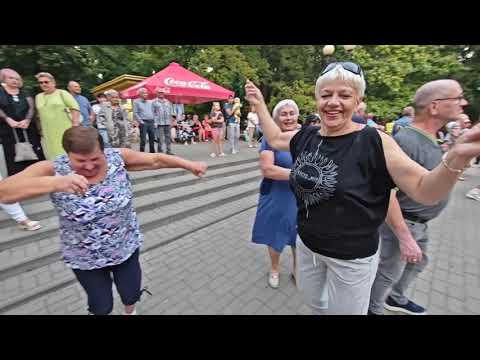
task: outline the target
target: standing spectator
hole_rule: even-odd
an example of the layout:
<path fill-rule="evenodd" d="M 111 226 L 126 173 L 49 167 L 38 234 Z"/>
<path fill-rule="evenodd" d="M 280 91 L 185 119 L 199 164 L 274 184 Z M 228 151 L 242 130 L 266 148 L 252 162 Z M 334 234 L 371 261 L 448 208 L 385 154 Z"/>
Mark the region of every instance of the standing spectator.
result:
<path fill-rule="evenodd" d="M 213 113 L 210 119 L 210 124 L 212 128 L 213 144 L 213 152 L 209 155 L 213 158 L 217 157 L 224 157 L 225 155 L 223 151 L 223 144 L 222 140 L 223 136 L 223 130 L 224 118 L 222 112 L 218 111 Z"/>
<path fill-rule="evenodd" d="M 130 133 L 130 123 L 128 117 L 127 111 L 121 107 L 121 100 L 117 91 L 112 89 L 105 92 L 108 101 L 102 106 L 98 116 L 98 123 L 104 125 L 108 135 L 109 144 L 114 148 L 131 148 L 129 133 Z"/>
<path fill-rule="evenodd" d="M 4 153 L 8 176 L 11 176 L 23 170 L 30 165 L 37 161 L 45 159 L 41 146 L 40 135 L 34 120 L 34 106 L 33 99 L 22 90 L 23 82 L 19 74 L 11 69 L 2 69 L 0 72 L 0 82 L 4 85 L 0 87 L 0 138 Z M 16 141 L 14 131 L 19 141 L 25 141 L 25 134 L 39 160 L 25 161 L 15 162 L 15 145 Z"/>
<path fill-rule="evenodd" d="M 33 221 L 29 219 L 26 215 L 24 211 L 19 203 L 15 203 L 9 204 L 0 203 L 0 207 L 15 221 L 20 229 L 29 231 L 33 231 L 38 230 L 42 227 L 38 221 Z M 2 176 L 0 174 L 0 181 L 2 180 Z"/>
<path fill-rule="evenodd" d="M 148 133 L 148 137 L 150 153 L 155 153 L 155 133 L 154 118 L 153 107 L 152 102 L 147 99 L 149 95 L 147 89 L 143 88 L 138 90 L 139 99 L 134 100 L 134 111 L 133 109 L 134 119 L 140 128 L 140 152 L 145 152 L 146 139 Z"/>
<path fill-rule="evenodd" d="M 385 127 L 382 125 L 377 123 L 374 119 L 374 115 L 372 114 L 368 114 L 367 117 L 367 126 L 369 126 L 377 129 L 383 131 L 385 130 Z"/>
<path fill-rule="evenodd" d="M 224 112 L 220 106 L 220 102 L 213 102 L 212 105 L 212 109 L 210 117 L 212 121 L 213 118 L 218 119 L 218 114 L 222 112 L 222 124 L 221 135 L 219 132 L 220 140 L 220 144 L 222 152 L 221 151 L 222 156 L 226 155 L 223 153 L 224 145 L 226 137 L 226 125 L 225 120 L 226 118 Z M 231 97 L 231 101 L 233 102 L 233 97 Z M 226 104 L 225 103 L 224 107 L 228 105 Z M 229 100 L 230 102 L 230 97 Z"/>
<path fill-rule="evenodd" d="M 302 125 L 302 129 L 309 126 L 315 126 L 320 127 L 321 125 L 321 121 L 320 117 L 316 114 L 311 114 L 306 117 L 305 121 Z"/>
<path fill-rule="evenodd" d="M 98 104 L 95 104 L 92 108 L 95 114 L 95 126 L 103 140 L 104 147 L 110 147 L 110 141 L 108 133 L 113 131 L 113 123 L 110 116 L 107 123 L 107 118 L 105 115 L 105 111 L 102 112 L 102 109 L 109 103 L 106 95 L 103 93 L 98 95 L 97 96 Z M 100 116 L 101 112 L 102 114 L 101 118 Z M 109 130 L 107 130 L 107 125 L 108 127 Z"/>
<path fill-rule="evenodd" d="M 171 117 L 173 113 L 173 109 L 172 105 L 169 100 L 165 99 L 165 89 L 161 88 L 157 88 L 157 98 L 153 102 L 153 108 L 155 124 L 157 132 L 158 144 L 158 152 L 161 153 L 163 152 L 163 143 L 165 143 L 166 153 L 173 156 L 171 149 Z"/>
<path fill-rule="evenodd" d="M 227 136 L 230 146 L 230 150 L 232 154 L 237 154 L 239 151 L 240 124 L 237 120 L 235 113 L 239 108 L 239 104 L 233 104 L 227 103 L 224 108 L 226 115 L 227 132 Z"/>
<path fill-rule="evenodd" d="M 205 113 L 204 118 L 202 121 L 202 126 L 204 130 L 205 141 L 208 142 L 211 138 L 212 140 L 212 128 L 209 122 L 209 115 Z"/>
<path fill-rule="evenodd" d="M 392 133 L 393 137 L 397 133 L 403 128 L 404 128 L 411 125 L 414 114 L 414 109 L 412 106 L 408 106 L 403 109 L 402 113 L 402 117 L 395 121 Z"/>
<path fill-rule="evenodd" d="M 296 225 L 297 207 L 295 197 L 288 184 L 292 166 L 292 158 L 289 151 L 279 151 L 272 149 L 264 138 L 260 150 L 260 167 L 264 178 L 261 183 L 260 194 L 254 226 L 252 233 L 252 241 L 257 244 L 267 245 L 271 263 L 271 267 L 267 283 L 273 288 L 279 288 L 279 268 L 280 256 L 285 246 L 289 245 L 292 250 L 293 262 L 292 276 L 295 280 L 296 264 L 295 243 L 297 234 Z M 296 130 L 299 113 L 297 104 L 292 100 L 281 100 L 274 109 L 272 117 L 278 125 L 282 132 Z"/>
<path fill-rule="evenodd" d="M 352 118 L 352 121 L 356 123 L 363 124 L 367 125 L 366 114 L 367 106 L 365 102 L 362 102 L 357 106 L 356 111 Z"/>
<path fill-rule="evenodd" d="M 81 87 L 79 83 L 71 80 L 68 84 L 67 88 L 70 94 L 72 95 L 79 105 L 80 112 L 81 116 L 81 126 L 88 127 L 93 125 L 95 115 L 92 109 L 92 107 L 88 99 L 81 94 Z"/>
<path fill-rule="evenodd" d="M 461 113 L 456 119 L 457 123 L 460 125 L 460 129 L 461 135 L 470 129 L 472 124 L 470 119 L 468 115 L 464 113 Z"/>
<path fill-rule="evenodd" d="M 428 264 L 427 249 L 429 241 L 428 225 L 430 221 L 439 216 L 448 203 L 448 196 L 434 204 L 426 205 L 420 204 L 403 191 L 395 191 L 391 194 L 388 214 L 385 223 L 379 227 L 381 241 L 379 266 L 371 292 L 369 309 L 370 313 L 378 315 L 383 314 L 383 307 L 389 310 L 414 315 L 421 315 L 426 314 L 426 309 L 408 299 L 406 292 L 408 288 Z M 462 112 L 464 107 L 469 103 L 464 99 L 461 86 L 455 80 L 436 80 L 428 83 L 420 87 L 415 94 L 415 115 L 411 124 L 401 130 L 394 138 L 403 151 L 416 163 L 430 171 L 436 168 L 442 161 L 443 152 L 436 140 L 436 134 L 444 124 Z"/>
<path fill-rule="evenodd" d="M 184 105 L 182 104 L 172 104 L 173 114 L 175 114 L 176 118 L 177 119 L 181 119 L 185 112 L 184 109 Z"/>
<path fill-rule="evenodd" d="M 177 142 L 177 136 L 178 130 L 177 132 L 178 126 L 177 120 L 175 114 L 172 114 L 171 119 L 171 142 Z"/>
<path fill-rule="evenodd" d="M 96 99 L 97 103 L 92 106 L 92 110 L 95 116 L 98 115 L 99 111 L 100 111 L 101 105 L 107 101 L 107 99 L 104 93 L 99 93 L 98 95 L 97 93 Z"/>
<path fill-rule="evenodd" d="M 70 93 L 64 90 L 56 89 L 56 84 L 55 79 L 50 73 L 42 72 L 35 75 L 42 91 L 43 92 L 36 95 L 35 102 L 40 120 L 41 133 L 44 139 L 46 157 L 51 160 L 64 153 L 62 142 L 63 133 L 71 127 L 80 125 L 80 110 L 77 102 Z"/>
<path fill-rule="evenodd" d="M 255 138 L 256 131 L 257 125 L 258 127 L 259 121 L 258 116 L 255 109 L 255 106 L 251 105 L 250 107 L 250 111 L 247 116 L 247 130 L 249 138 L 249 148 L 257 147 L 258 141 L 255 141 L 254 136 Z"/>

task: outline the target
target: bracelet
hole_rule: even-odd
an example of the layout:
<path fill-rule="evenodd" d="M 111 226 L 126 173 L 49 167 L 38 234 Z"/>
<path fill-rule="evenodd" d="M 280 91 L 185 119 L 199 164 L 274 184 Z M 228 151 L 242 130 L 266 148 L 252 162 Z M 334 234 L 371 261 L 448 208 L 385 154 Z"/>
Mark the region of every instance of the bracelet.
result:
<path fill-rule="evenodd" d="M 447 152 L 442 157 L 442 163 L 445 167 L 447 169 L 452 172 L 459 174 L 462 174 L 465 170 L 468 167 L 464 167 L 466 168 L 459 170 L 461 169 L 454 169 L 449 166 L 446 161 Z"/>

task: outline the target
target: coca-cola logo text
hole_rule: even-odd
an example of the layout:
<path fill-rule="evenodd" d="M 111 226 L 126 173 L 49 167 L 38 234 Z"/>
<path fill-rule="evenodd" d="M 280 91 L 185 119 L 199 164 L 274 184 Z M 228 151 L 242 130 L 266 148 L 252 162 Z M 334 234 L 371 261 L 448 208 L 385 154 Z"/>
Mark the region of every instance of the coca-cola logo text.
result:
<path fill-rule="evenodd" d="M 172 78 L 166 78 L 164 81 L 165 85 L 169 86 L 178 87 L 186 87 L 190 88 L 201 89 L 210 90 L 211 88 L 208 82 L 194 81 L 188 81 L 176 80 Z"/>

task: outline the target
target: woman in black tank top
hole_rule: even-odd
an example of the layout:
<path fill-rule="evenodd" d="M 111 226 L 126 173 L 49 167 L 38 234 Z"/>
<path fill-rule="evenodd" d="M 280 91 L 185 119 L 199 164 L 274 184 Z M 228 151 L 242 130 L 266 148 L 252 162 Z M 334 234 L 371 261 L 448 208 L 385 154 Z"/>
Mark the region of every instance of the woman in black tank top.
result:
<path fill-rule="evenodd" d="M 468 160 L 480 152 L 480 128 L 475 129 L 475 135 L 462 140 L 464 145 L 446 159 L 444 164 L 430 172 L 411 160 L 389 136 L 375 129 L 352 121 L 353 113 L 362 100 L 366 86 L 362 70 L 359 65 L 349 62 L 329 64 L 317 80 L 315 92 L 318 110 L 321 117 L 321 129 L 314 127 L 282 133 L 270 116 L 261 93 L 255 85 L 248 81 L 246 85 L 246 98 L 251 104 L 256 106 L 262 128 L 269 144 L 277 150 L 290 150 L 294 163 L 290 180 L 290 185 L 295 194 L 298 206 L 298 266 L 297 283 L 307 302 L 316 314 L 367 314 L 370 291 L 376 272 L 378 261 L 379 226 L 384 222 L 388 209 L 391 188 L 397 186 L 418 202 L 426 204 L 432 204 L 444 198 L 452 188 L 459 177 L 455 170 L 464 168 Z"/>

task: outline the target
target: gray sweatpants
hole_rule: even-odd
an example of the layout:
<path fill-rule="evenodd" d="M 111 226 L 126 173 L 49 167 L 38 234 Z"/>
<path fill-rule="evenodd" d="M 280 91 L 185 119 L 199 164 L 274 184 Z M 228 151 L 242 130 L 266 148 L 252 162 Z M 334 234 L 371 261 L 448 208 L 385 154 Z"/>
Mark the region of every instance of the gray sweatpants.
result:
<path fill-rule="evenodd" d="M 171 152 L 171 126 L 169 125 L 158 125 L 157 129 L 158 149 L 158 153 L 163 152 L 163 148 L 165 143 L 167 153 L 168 152 Z"/>
<path fill-rule="evenodd" d="M 398 239 L 386 224 L 382 224 L 380 228 L 381 241 L 380 252 L 380 260 L 377 274 L 372 289 L 371 293 L 369 310 L 376 314 L 383 314 L 385 299 L 389 296 L 398 303 L 403 305 L 408 303 L 408 299 L 405 295 L 406 290 L 416 278 L 420 272 L 422 272 L 428 263 L 428 258 L 426 254 L 428 241 L 428 225 L 405 220 L 413 237 L 417 242 L 422 251 L 422 260 L 417 263 L 407 263 L 400 259 L 400 251 Z"/>
<path fill-rule="evenodd" d="M 238 124 L 228 124 L 227 126 L 228 138 L 231 152 L 238 152 L 239 150 L 240 125 Z"/>
<path fill-rule="evenodd" d="M 314 315 L 367 315 L 371 287 L 375 276 L 378 264 L 378 253 L 366 258 L 351 260 L 342 260 L 328 257 L 314 253 L 304 245 L 301 239 L 297 236 L 297 286 L 302 293 L 306 304 L 310 306 Z"/>

